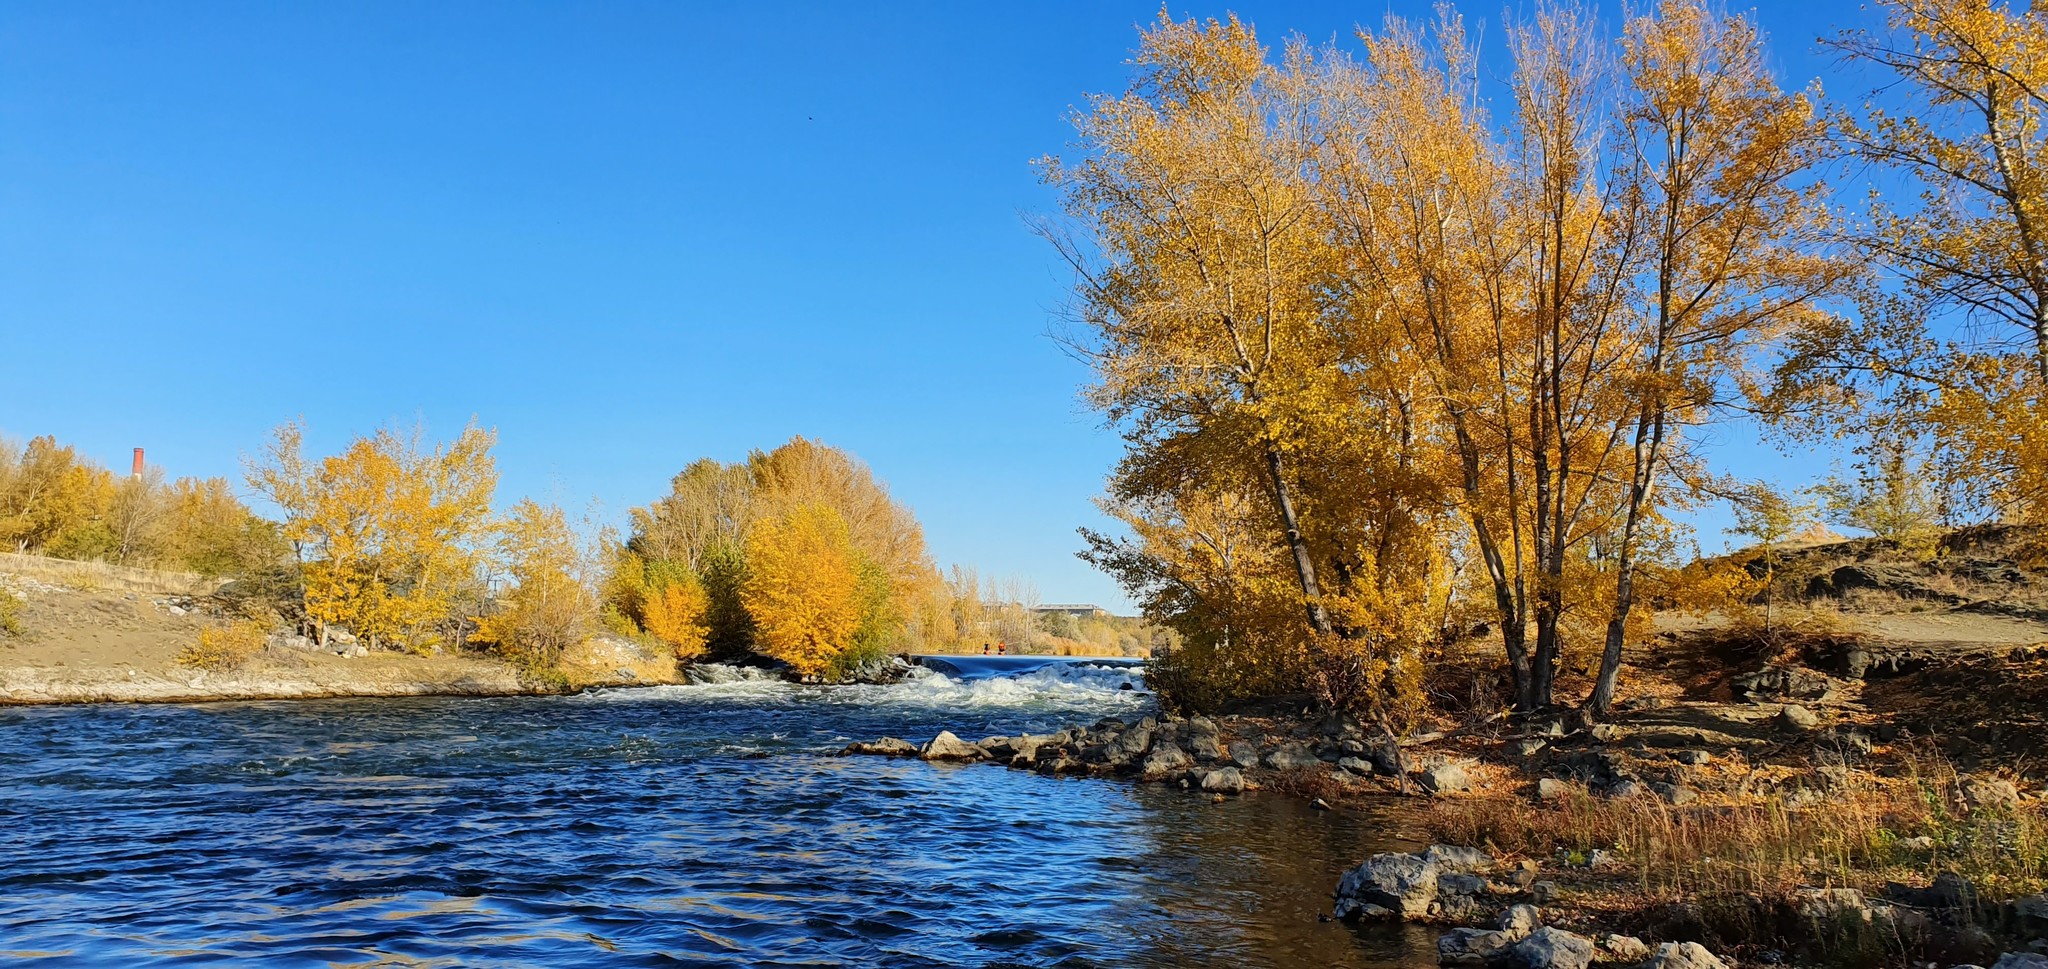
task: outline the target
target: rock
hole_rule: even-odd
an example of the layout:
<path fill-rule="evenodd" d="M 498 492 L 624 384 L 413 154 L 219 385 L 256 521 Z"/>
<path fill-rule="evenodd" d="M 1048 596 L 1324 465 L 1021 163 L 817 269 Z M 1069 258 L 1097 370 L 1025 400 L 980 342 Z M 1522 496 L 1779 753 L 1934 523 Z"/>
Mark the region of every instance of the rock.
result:
<path fill-rule="evenodd" d="M 1553 927 L 1545 927 L 1535 931 L 1514 945 L 1508 952 L 1508 962 L 1523 969 L 1587 969 L 1593 958 L 1595 950 L 1592 942 L 1584 937 Z"/>
<path fill-rule="evenodd" d="M 1620 728 L 1613 724 L 1601 723 L 1595 723 L 1589 729 L 1588 734 L 1595 742 L 1610 743 L 1620 738 L 1621 734 Z"/>
<path fill-rule="evenodd" d="M 1257 750 L 1250 744 L 1241 742 L 1227 749 L 1228 758 L 1233 765 L 1242 769 L 1251 768 L 1258 765 L 1259 757 Z"/>
<path fill-rule="evenodd" d="M 1480 875 L 1446 872 L 1440 872 L 1438 882 L 1439 897 L 1450 895 L 1475 896 L 1485 893 L 1487 886 L 1486 879 Z"/>
<path fill-rule="evenodd" d="M 1460 765 L 1449 763 L 1432 767 L 1422 772 L 1419 779 L 1425 789 L 1434 794 L 1441 794 L 1465 791 L 1473 785 L 1470 776 Z"/>
<path fill-rule="evenodd" d="M 1468 873 L 1491 867 L 1493 863 L 1492 857 L 1483 850 L 1470 847 L 1433 844 L 1424 852 L 1423 857 L 1438 867 L 1440 871 Z"/>
<path fill-rule="evenodd" d="M 1484 965 L 1497 960 L 1517 939 L 1502 931 L 1470 927 L 1454 929 L 1439 937 L 1437 946 L 1439 965 Z"/>
<path fill-rule="evenodd" d="M 1343 757 L 1337 763 L 1339 769 L 1349 773 L 1364 776 L 1369 776 L 1375 773 L 1375 768 L 1371 763 L 1356 757 Z"/>
<path fill-rule="evenodd" d="M 1638 797 L 1645 793 L 1645 789 L 1643 785 L 1632 779 L 1623 779 L 1609 788 L 1606 795 L 1609 799 L 1624 800 Z"/>
<path fill-rule="evenodd" d="M 1014 757 L 1016 752 L 1013 739 L 1005 736 L 996 736 L 982 739 L 976 744 L 993 759 L 1007 761 Z"/>
<path fill-rule="evenodd" d="M 1728 969 L 1727 965 L 1703 946 L 1694 942 L 1663 943 L 1642 969 Z"/>
<path fill-rule="evenodd" d="M 2008 904 L 2009 920 L 2015 930 L 2030 937 L 2048 938 L 2048 893 L 2018 898 Z"/>
<path fill-rule="evenodd" d="M 1266 767 L 1277 770 L 1296 770 L 1317 767 L 1322 763 L 1321 759 L 1304 744 L 1292 743 L 1279 746 L 1265 754 L 1263 759 Z"/>
<path fill-rule="evenodd" d="M 1790 901 L 1796 914 L 1805 920 L 1819 922 L 1868 923 L 1872 918 L 1872 911 L 1867 899 L 1860 890 L 1845 888 L 1800 888 L 1793 891 Z"/>
<path fill-rule="evenodd" d="M 1436 900 L 1439 870 L 1436 864 L 1422 855 L 1402 853 L 1385 853 L 1373 856 L 1344 874 L 1338 884 L 1335 914 L 1338 918 L 1354 918 L 1368 915 L 1368 907 L 1377 907 L 1400 918 L 1417 919 L 1428 915 L 1431 903 Z"/>
<path fill-rule="evenodd" d="M 1799 667 L 1767 666 L 1756 672 L 1735 677 L 1730 683 L 1737 695 L 1752 702 L 1760 702 L 1790 698 L 1805 699 L 1818 699 L 1827 695 L 1834 685 L 1824 673 Z"/>
<path fill-rule="evenodd" d="M 1668 803 L 1675 805 L 1683 805 L 1691 803 L 1698 799 L 1698 794 L 1692 789 L 1683 785 L 1658 782 L 1653 782 L 1650 786 L 1655 793 Z"/>
<path fill-rule="evenodd" d="M 841 751 L 841 755 L 872 755 L 906 757 L 914 757 L 919 755 L 919 749 L 907 741 L 891 737 L 885 737 L 875 741 L 851 743 Z"/>
<path fill-rule="evenodd" d="M 1564 799 L 1570 795 L 1572 787 L 1566 782 L 1552 778 L 1540 778 L 1537 783 L 1537 798 L 1542 801 L 1552 801 Z"/>
<path fill-rule="evenodd" d="M 1515 905 L 1500 913 L 1495 924 L 1498 929 L 1511 935 L 1518 939 L 1532 933 L 1542 926 L 1539 908 L 1525 903 Z"/>
<path fill-rule="evenodd" d="M 1154 729 L 1144 723 L 1140 724 L 1122 732 L 1116 740 L 1106 746 L 1104 752 L 1105 761 L 1113 766 L 1122 767 L 1146 755 L 1154 746 Z"/>
<path fill-rule="evenodd" d="M 1978 896 L 1975 886 L 1967 879 L 1953 872 L 1941 872 L 1924 889 L 1895 882 L 1888 883 L 1884 894 L 1888 900 L 1921 909 L 1970 911 L 1976 908 Z M 1933 848 L 1932 839 L 1928 837 L 1926 848 Z M 1919 839 L 1905 839 L 1900 845 Z"/>
<path fill-rule="evenodd" d="M 1202 775 L 1199 786 L 1203 791 L 1221 794 L 1240 794 L 1244 789 L 1244 780 L 1239 770 L 1233 766 L 1207 771 Z"/>
<path fill-rule="evenodd" d="M 1709 763 L 1712 759 L 1711 754 L 1703 750 L 1682 750 L 1673 755 L 1678 762 L 1690 766 L 1700 766 Z"/>
<path fill-rule="evenodd" d="M 1227 752 L 1215 733 L 1203 733 L 1197 732 L 1192 737 L 1190 745 L 1194 758 L 1199 762 L 1208 763 L 1227 759 Z"/>
<path fill-rule="evenodd" d="M 2005 810 L 2017 807 L 2020 802 L 2018 791 L 2012 782 L 1997 777 L 1971 777 L 1964 780 L 1961 786 L 1965 800 L 1973 807 Z"/>
<path fill-rule="evenodd" d="M 949 731 L 942 731 L 921 750 L 920 755 L 926 761 L 976 761 L 987 758 L 988 753 L 979 746 L 965 742 Z"/>
<path fill-rule="evenodd" d="M 1602 961 L 1618 962 L 1632 965 L 1644 962 L 1651 957 L 1652 951 L 1648 945 L 1635 936 L 1612 934 L 1604 934 L 1595 940 L 1596 949 L 1603 956 Z"/>
<path fill-rule="evenodd" d="M 2048 969 L 2048 957 L 2037 953 L 2017 952 L 2010 952 L 2002 955 L 1990 969 Z"/>
<path fill-rule="evenodd" d="M 1795 704 L 1788 704 L 1781 709 L 1776 719 L 1777 724 L 1783 729 L 1800 732 L 1812 730 L 1818 725 L 1819 719 L 1814 713 L 1802 706 Z"/>
<path fill-rule="evenodd" d="M 1531 899 L 1538 905 L 1548 904 L 1559 896 L 1559 888 L 1555 882 L 1544 880 L 1534 882 L 1528 886 Z"/>
<path fill-rule="evenodd" d="M 1139 770 L 1146 779 L 1161 779 L 1184 770 L 1193 765 L 1191 758 L 1175 744 L 1160 744 L 1155 746 L 1144 759 Z"/>
<path fill-rule="evenodd" d="M 1326 801 L 1319 797 L 1311 799 L 1310 805 L 1313 810 L 1322 811 L 1327 811 L 1332 810 L 1332 806 Z"/>

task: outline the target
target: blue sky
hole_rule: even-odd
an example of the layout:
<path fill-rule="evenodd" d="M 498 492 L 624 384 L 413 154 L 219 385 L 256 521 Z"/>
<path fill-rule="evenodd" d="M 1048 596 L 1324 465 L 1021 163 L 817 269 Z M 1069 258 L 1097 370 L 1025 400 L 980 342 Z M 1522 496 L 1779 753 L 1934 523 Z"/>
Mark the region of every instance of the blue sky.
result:
<path fill-rule="evenodd" d="M 1087 373 L 1047 337 L 1069 277 L 1024 219 L 1054 209 L 1028 162 L 1068 142 L 1067 111 L 1089 92 L 1120 90 L 1136 28 L 1160 9 L 1151 3 L 685 5 L 681 3 L 11 3 L 0 8 L 0 435 L 52 434 L 115 467 L 138 445 L 171 475 L 231 475 L 277 423 L 303 414 L 315 450 L 396 419 L 450 436 L 472 416 L 500 431 L 501 501 L 528 494 L 617 515 L 666 491 L 668 477 L 699 455 L 731 460 L 799 433 L 853 450 L 919 513 L 936 558 L 1035 581 L 1044 599 L 1128 606 L 1112 583 L 1073 558 L 1076 526 L 1103 524 L 1090 504 L 1121 448 L 1075 396 Z M 1811 38 L 1870 15 L 1845 2 L 1761 11 L 1787 80 L 1797 84 L 1834 70 Z M 1240 11 L 1270 42 L 1294 30 L 1320 40 L 1381 19 L 1381 4 L 1173 5 L 1175 15 Z M 1719 451 L 1734 470 L 1795 476 L 1820 470 L 1724 433 Z M 1497 43 L 1499 7 L 1465 5 Z"/>

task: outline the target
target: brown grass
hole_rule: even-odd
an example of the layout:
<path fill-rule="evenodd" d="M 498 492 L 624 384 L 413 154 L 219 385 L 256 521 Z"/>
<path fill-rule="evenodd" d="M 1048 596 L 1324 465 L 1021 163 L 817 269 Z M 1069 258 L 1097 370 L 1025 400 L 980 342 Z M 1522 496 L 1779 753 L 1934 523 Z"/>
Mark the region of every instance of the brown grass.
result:
<path fill-rule="evenodd" d="M 1744 803 L 1673 807 L 1656 798 L 1600 799 L 1582 792 L 1542 806 L 1511 798 L 1440 802 L 1430 817 L 1433 837 L 1453 843 L 1491 846 L 1499 851 L 1538 858 L 1603 849 L 1624 861 L 1642 893 L 1659 898 L 1780 897 L 1802 885 L 1881 890 L 1888 880 L 1922 884 L 1931 872 L 1949 870 L 1971 879 L 1986 898 L 2014 897 L 2048 888 L 2048 811 L 2039 801 L 2015 807 L 1968 807 L 1955 769 L 1930 752 L 1915 752 L 1895 779 L 1852 771 L 1810 808 L 1792 808 L 1776 797 Z M 1932 839 L 1930 848 L 1909 843 L 1922 836 Z"/>
<path fill-rule="evenodd" d="M 21 576 L 85 591 L 110 591 L 162 595 L 200 596 L 211 594 L 223 584 L 223 580 L 211 579 L 195 574 L 123 566 L 93 561 L 79 561 L 15 553 L 0 553 L 0 572 Z"/>

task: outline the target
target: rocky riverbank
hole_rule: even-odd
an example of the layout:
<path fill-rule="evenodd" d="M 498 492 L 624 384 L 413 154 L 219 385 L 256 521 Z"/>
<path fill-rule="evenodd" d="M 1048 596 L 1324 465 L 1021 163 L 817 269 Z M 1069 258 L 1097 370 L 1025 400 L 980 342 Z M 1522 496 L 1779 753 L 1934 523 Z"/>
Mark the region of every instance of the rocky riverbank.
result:
<path fill-rule="evenodd" d="M 1431 797 L 1427 835 L 1460 836 L 1479 848 L 1442 844 L 1423 853 L 1364 858 L 1336 888 L 1332 918 L 1413 921 L 1443 926 L 1443 964 L 1581 968 L 1594 962 L 1674 968 L 1749 964 L 1976 965 L 2048 969 L 2048 895 L 1996 896 L 2028 882 L 2005 875 L 1981 888 L 1955 872 L 1927 879 L 1948 864 L 1983 864 L 1969 838 L 2007 839 L 2019 853 L 2034 851 L 2041 797 L 1996 774 L 1900 777 L 1901 735 L 1843 722 L 1837 712 L 1769 702 L 1726 706 L 1724 727 L 1755 738 L 1754 747 L 1689 711 L 1690 729 L 1668 725 L 1680 705 L 1644 702 L 1614 723 L 1488 721 L 1393 742 L 1347 718 L 1160 717 L 1071 725 L 1053 733 L 964 740 L 947 731 L 921 744 L 894 737 L 850 744 L 843 753 L 997 765 L 1044 774 L 1110 777 L 1174 785 L 1218 802 L 1260 789 L 1308 797 L 1334 810 L 1401 793 Z M 1881 813 L 1888 784 L 1903 798 L 1955 794 L 1934 834 L 1919 834 L 1909 818 Z M 1854 847 L 1829 841 L 1866 834 Z"/>

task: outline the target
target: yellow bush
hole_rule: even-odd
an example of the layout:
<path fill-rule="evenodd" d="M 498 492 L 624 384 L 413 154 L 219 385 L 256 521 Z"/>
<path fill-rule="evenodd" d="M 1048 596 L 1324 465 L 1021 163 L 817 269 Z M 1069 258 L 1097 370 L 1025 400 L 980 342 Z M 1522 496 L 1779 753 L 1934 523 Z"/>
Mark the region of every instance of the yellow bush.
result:
<path fill-rule="evenodd" d="M 0 587 L 0 631 L 8 634 L 19 635 L 22 631 L 20 614 L 25 604 L 22 598 L 9 590 Z"/>
<path fill-rule="evenodd" d="M 688 573 L 670 581 L 647 597 L 643 606 L 646 631 L 673 649 L 678 660 L 692 660 L 703 653 L 709 632 L 706 616 L 709 607 L 708 597 L 701 583 Z"/>
<path fill-rule="evenodd" d="M 212 626 L 201 631 L 196 642 L 182 651 L 176 659 L 182 665 L 217 672 L 237 669 L 245 665 L 264 648 L 267 631 L 260 623 L 241 621 L 235 623 Z"/>

